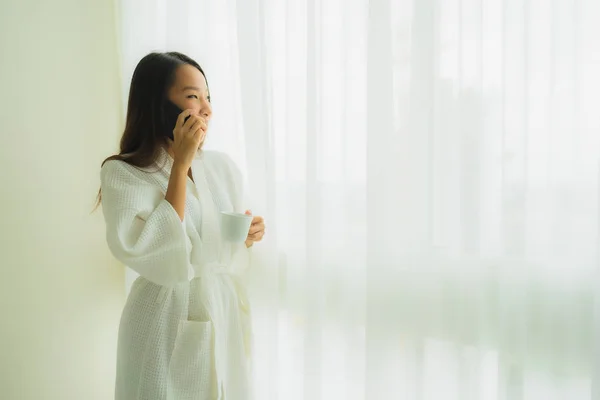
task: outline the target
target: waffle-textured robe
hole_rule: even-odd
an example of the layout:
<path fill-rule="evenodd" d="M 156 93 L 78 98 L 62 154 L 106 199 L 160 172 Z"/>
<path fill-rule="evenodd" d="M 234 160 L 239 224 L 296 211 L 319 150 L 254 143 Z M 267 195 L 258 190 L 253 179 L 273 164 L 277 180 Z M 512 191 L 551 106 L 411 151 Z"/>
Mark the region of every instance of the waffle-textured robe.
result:
<path fill-rule="evenodd" d="M 244 212 L 242 176 L 232 160 L 222 153 L 200 151 L 192 166 L 193 181 L 188 178 L 184 222 L 165 198 L 172 162 L 171 157 L 164 151 L 155 166 L 140 170 L 121 161 L 107 161 L 101 170 L 102 206 L 106 224 L 106 235 L 109 248 L 115 257 L 140 275 L 134 283 L 123 311 L 119 328 L 115 400 L 250 400 L 249 376 L 250 328 L 250 311 L 241 275 L 249 265 L 250 251 L 242 244 L 226 244 L 220 238 L 219 211 Z"/>

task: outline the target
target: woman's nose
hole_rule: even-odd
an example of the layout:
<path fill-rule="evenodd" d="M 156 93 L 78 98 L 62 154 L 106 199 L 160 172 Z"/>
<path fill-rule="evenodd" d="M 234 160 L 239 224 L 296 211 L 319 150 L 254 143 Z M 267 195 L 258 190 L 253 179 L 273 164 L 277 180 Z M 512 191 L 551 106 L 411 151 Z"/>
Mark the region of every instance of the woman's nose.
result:
<path fill-rule="evenodd" d="M 200 111 L 201 116 L 205 118 L 208 121 L 210 118 L 212 114 L 212 113 L 209 107 L 204 107 L 206 108 L 202 108 Z"/>

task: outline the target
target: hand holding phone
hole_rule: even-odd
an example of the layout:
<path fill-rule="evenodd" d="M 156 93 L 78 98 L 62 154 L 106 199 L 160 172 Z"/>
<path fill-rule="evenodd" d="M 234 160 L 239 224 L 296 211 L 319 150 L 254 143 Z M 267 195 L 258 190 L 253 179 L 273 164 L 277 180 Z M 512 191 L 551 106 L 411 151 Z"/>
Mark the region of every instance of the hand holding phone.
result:
<path fill-rule="evenodd" d="M 168 99 L 163 109 L 163 118 L 164 124 L 162 128 L 169 139 L 174 140 L 174 133 L 179 115 L 184 111 Z M 185 123 L 189 119 L 189 115 L 184 121 Z"/>
<path fill-rule="evenodd" d="M 187 170 L 190 166 L 205 138 L 207 129 L 207 124 L 205 118 L 193 114 L 193 110 L 188 109 L 179 114 L 173 130 L 173 134 L 174 138 L 171 147 L 174 157 L 174 163 L 179 164 Z"/>

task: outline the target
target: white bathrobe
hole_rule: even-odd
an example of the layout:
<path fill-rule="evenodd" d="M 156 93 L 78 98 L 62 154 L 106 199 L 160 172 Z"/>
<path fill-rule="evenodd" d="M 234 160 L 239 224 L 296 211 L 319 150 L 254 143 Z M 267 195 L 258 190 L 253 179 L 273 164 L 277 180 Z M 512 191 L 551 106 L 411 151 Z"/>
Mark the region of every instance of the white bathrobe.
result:
<path fill-rule="evenodd" d="M 183 224 L 174 208 L 165 199 L 172 163 L 171 157 L 163 150 L 157 165 L 141 170 L 120 161 L 107 161 L 101 171 L 102 206 L 107 228 L 107 242 L 114 256 L 140 275 L 133 285 L 122 315 L 119 331 L 115 400 L 246 400 L 251 398 L 249 385 L 250 311 L 241 276 L 249 263 L 250 252 L 243 243 L 234 245 L 221 242 L 218 211 L 244 212 L 241 174 L 233 162 L 222 153 L 201 151 L 193 162 L 192 171 L 194 181 L 188 179 L 186 196 L 185 215 Z"/>

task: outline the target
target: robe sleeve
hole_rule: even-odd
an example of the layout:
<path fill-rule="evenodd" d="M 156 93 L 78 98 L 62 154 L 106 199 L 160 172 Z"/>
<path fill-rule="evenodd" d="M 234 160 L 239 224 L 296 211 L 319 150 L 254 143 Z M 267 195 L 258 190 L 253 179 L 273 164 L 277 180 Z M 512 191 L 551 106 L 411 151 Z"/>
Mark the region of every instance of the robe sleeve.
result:
<path fill-rule="evenodd" d="M 134 168 L 121 161 L 108 161 L 101 170 L 102 207 L 106 225 L 106 236 L 109 249 L 117 259 L 140 275 L 159 285 L 170 286 L 188 281 L 193 277 L 193 269 L 190 263 L 191 246 L 183 224 L 174 208 L 165 198 L 160 189 L 140 178 Z"/>
<path fill-rule="evenodd" d="M 221 162 L 226 166 L 226 178 L 228 184 L 230 199 L 232 203 L 234 212 L 244 213 L 246 210 L 251 209 L 249 203 L 247 188 L 242 172 L 230 156 L 225 153 L 217 153 L 222 160 Z"/>
<path fill-rule="evenodd" d="M 247 186 L 244 180 L 243 174 L 235 162 L 225 153 L 219 153 L 227 167 L 228 174 L 227 177 L 230 183 L 230 192 L 233 208 L 235 212 L 243 213 L 249 209 L 253 212 L 248 195 Z M 247 248 L 244 242 L 234 245 L 232 257 L 232 265 L 233 269 L 239 276 L 244 277 L 245 273 L 252 267 L 252 261 L 253 247 Z"/>

